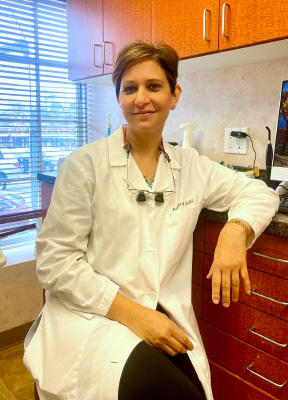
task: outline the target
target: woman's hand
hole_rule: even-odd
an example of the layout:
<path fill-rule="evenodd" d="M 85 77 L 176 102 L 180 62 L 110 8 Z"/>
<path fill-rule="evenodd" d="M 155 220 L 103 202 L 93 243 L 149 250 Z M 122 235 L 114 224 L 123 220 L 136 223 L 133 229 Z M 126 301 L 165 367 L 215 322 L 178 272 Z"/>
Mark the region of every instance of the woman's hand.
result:
<path fill-rule="evenodd" d="M 185 354 L 188 350 L 192 350 L 193 346 L 183 330 L 182 330 L 163 313 L 143 307 L 138 316 L 133 322 L 131 328 L 134 333 L 150 345 L 158 349 L 158 350 L 171 356 L 175 356 L 179 353 Z"/>
<path fill-rule="evenodd" d="M 121 323 L 126 326 L 147 343 L 160 351 L 174 357 L 179 353 L 185 353 L 189 350 L 193 350 L 193 345 L 183 330 L 182 330 L 164 314 L 162 313 L 143 306 L 137 303 L 120 293 L 117 294 L 107 314 L 108 317 Z"/>
<path fill-rule="evenodd" d="M 207 276 L 208 280 L 212 278 L 212 300 L 214 304 L 218 304 L 220 301 L 220 290 L 222 295 L 222 303 L 224 307 L 229 307 L 230 303 L 230 294 L 232 290 L 232 300 L 236 302 L 239 298 L 240 274 L 243 281 L 245 290 L 248 295 L 251 291 L 251 286 L 246 261 L 246 237 L 244 228 L 236 223 L 230 223 L 225 225 L 220 234 L 218 240 L 214 255 L 214 260 Z M 247 225 L 249 234 L 252 232 L 252 228 L 247 222 L 243 221 Z"/>

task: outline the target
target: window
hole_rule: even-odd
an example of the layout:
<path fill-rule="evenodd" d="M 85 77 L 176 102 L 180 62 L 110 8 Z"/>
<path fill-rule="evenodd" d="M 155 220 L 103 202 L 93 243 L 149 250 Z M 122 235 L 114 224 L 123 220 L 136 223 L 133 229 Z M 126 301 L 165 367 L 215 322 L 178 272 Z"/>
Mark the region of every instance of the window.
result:
<path fill-rule="evenodd" d="M 74 84 L 68 81 L 67 68 L 67 42 L 66 1 L 56 0 L 0 0 L 0 7 L 0 205 L 0 247 L 27 242 L 34 239 L 36 218 L 41 215 L 40 186 L 36 174 L 43 171 L 56 174 L 60 161 L 74 149 L 86 143 L 87 132 L 86 119 L 86 86 L 82 84 Z"/>

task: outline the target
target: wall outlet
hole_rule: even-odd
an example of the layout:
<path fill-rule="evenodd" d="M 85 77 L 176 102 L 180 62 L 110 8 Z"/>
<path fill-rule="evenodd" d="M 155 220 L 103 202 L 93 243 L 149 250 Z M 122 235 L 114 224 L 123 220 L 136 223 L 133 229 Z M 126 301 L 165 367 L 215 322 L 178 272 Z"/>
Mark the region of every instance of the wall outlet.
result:
<path fill-rule="evenodd" d="M 225 128 L 224 145 L 224 153 L 245 154 L 247 154 L 247 138 L 236 138 L 231 136 L 231 132 L 234 131 L 244 132 L 248 134 L 249 134 L 249 128 L 245 127 L 246 128 L 241 128 L 237 127 L 239 128 Z"/>

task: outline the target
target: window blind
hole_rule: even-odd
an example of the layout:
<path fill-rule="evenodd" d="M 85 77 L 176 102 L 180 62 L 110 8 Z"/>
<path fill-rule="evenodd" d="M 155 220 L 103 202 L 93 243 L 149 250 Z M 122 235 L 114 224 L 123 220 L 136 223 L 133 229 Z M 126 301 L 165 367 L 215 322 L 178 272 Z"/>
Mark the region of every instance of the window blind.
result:
<path fill-rule="evenodd" d="M 40 217 L 41 209 L 40 184 L 37 180 L 37 173 L 57 171 L 59 163 L 74 149 L 86 143 L 87 137 L 87 127 L 86 86 L 82 84 L 75 84 L 68 81 L 68 73 L 66 1 L 56 0 L 0 0 L 0 165 L 0 247 L 7 242 L 7 235 L 12 235 L 20 240 L 28 240 L 31 229 L 35 227 L 35 218 Z M 18 236 L 14 234 L 18 232 L 26 232 Z"/>

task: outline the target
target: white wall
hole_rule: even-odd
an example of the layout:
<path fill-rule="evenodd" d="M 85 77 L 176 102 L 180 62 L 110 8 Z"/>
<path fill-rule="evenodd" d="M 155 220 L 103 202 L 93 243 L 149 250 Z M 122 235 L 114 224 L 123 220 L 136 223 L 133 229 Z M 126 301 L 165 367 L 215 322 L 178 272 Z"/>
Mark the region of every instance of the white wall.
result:
<path fill-rule="evenodd" d="M 179 127 L 182 123 L 194 121 L 199 123 L 198 136 L 192 138 L 194 147 L 200 152 L 219 162 L 223 160 L 236 165 L 252 165 L 254 156 L 250 141 L 248 139 L 247 156 L 224 154 L 223 148 L 224 144 L 224 127 L 248 126 L 257 154 L 256 165 L 265 169 L 265 153 L 267 141 L 267 133 L 266 126 L 270 127 L 272 134 L 272 142 L 274 142 L 281 85 L 282 80 L 288 79 L 288 57 L 276 60 L 261 62 L 242 66 L 230 67 L 207 71 L 190 73 L 180 76 L 178 80 L 183 90 L 181 98 L 176 110 L 170 113 L 163 133 L 166 140 L 178 142 L 181 146 L 183 135 Z M 107 112 L 111 112 L 112 131 L 124 122 L 123 116 L 116 100 L 114 87 L 88 84 L 88 123 L 89 141 L 97 140 L 105 135 L 107 122 Z"/>

